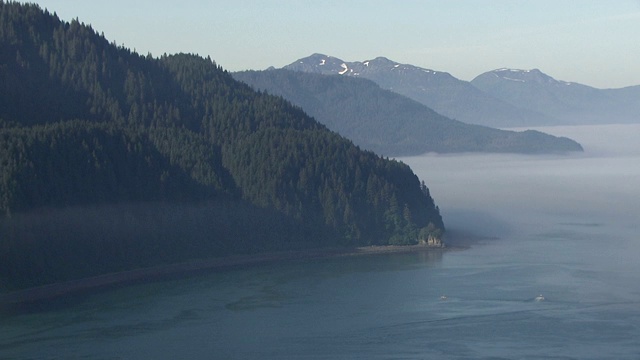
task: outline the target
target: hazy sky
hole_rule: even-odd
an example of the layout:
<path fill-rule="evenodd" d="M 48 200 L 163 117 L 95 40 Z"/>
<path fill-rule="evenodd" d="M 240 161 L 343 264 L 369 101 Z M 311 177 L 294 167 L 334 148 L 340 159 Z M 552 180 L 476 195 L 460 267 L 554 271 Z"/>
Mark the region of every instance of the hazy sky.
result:
<path fill-rule="evenodd" d="M 640 84 L 640 0 L 371 0 L 367 1 L 301 0 L 208 0 L 117 0 L 99 1 L 77 0 L 35 0 L 41 5 L 68 21 L 76 17 L 113 41 L 144 54 L 152 53 L 155 57 L 165 53 L 188 52 L 210 57 L 227 70 L 264 69 L 270 66 L 280 67 L 316 52 L 334 56 L 347 61 L 361 61 L 380 56 L 399 62 L 447 72 L 463 80 L 470 80 L 483 72 L 503 67 L 523 69 L 538 68 L 557 79 L 577 82 L 601 88 L 620 87 Z"/>

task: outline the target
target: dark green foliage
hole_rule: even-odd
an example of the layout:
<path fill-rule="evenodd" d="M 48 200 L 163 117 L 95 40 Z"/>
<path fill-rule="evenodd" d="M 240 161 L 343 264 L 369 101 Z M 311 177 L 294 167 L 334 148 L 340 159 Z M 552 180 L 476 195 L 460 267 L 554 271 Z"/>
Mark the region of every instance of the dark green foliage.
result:
<path fill-rule="evenodd" d="M 431 197 L 407 165 L 363 151 L 279 97 L 259 93 L 238 82 L 209 59 L 191 55 L 145 57 L 112 44 L 79 21 L 67 23 L 33 5 L 0 2 L 0 288 L 18 288 L 110 272 L 205 257 L 300 248 L 417 242 L 417 230 L 432 222 L 443 229 L 442 219 Z"/>
<path fill-rule="evenodd" d="M 233 191 L 230 181 L 221 164 L 219 151 L 196 135 L 175 129 L 147 129 L 135 130 L 105 123 L 94 124 L 80 121 L 69 121 L 37 126 L 0 129 L 0 162 L 2 167 L 0 211 L 4 213 L 27 210 L 42 206 L 64 206 L 113 201 L 168 200 L 187 200 L 211 198 L 215 195 Z"/>
<path fill-rule="evenodd" d="M 478 125 L 467 124 L 444 117 L 420 103 L 390 91 L 382 89 L 372 81 L 360 78 L 299 72 L 287 70 L 268 70 L 266 71 L 248 71 L 235 73 L 234 77 L 258 89 L 281 96 L 302 108 L 329 128 L 352 140 L 359 146 L 389 156 L 419 155 L 428 152 L 492 152 L 547 153 L 582 150 L 581 146 L 573 140 L 561 138 L 538 132 L 535 136 L 520 132 L 500 130 Z"/>

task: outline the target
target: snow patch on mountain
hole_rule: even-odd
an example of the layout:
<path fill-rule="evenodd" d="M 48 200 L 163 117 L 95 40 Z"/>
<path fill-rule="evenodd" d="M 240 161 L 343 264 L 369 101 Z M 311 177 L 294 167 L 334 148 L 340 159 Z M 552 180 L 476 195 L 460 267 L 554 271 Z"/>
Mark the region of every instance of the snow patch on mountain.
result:
<path fill-rule="evenodd" d="M 502 68 L 494 70 L 494 72 L 503 72 L 508 71 L 506 72 L 524 73 L 529 73 L 531 70 L 512 69 L 509 68 Z"/>

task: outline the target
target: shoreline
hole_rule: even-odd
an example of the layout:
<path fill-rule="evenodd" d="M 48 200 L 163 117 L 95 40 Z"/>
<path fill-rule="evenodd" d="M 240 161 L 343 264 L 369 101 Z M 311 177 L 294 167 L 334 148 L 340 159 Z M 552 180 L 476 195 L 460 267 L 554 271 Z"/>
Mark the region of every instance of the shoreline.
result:
<path fill-rule="evenodd" d="M 357 256 L 368 256 L 399 253 L 409 253 L 425 251 L 444 251 L 465 250 L 467 246 L 439 247 L 431 247 L 424 245 L 377 245 L 353 248 L 328 248 L 261 253 L 257 254 L 234 255 L 223 257 L 193 260 L 184 262 L 123 271 L 74 280 L 44 285 L 0 294 L 0 309 L 28 306 L 59 298 L 144 282 L 157 281 L 171 277 L 195 275 L 199 273 L 279 262 L 306 259 L 315 259 Z"/>

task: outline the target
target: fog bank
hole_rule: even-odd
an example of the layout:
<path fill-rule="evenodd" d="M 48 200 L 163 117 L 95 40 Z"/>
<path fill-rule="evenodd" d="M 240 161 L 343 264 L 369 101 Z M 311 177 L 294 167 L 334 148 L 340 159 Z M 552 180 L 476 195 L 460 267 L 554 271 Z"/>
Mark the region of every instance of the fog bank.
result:
<path fill-rule="evenodd" d="M 442 213 L 448 229 L 472 231 L 483 236 L 507 236 L 516 229 L 543 227 L 553 223 L 570 223 L 590 225 L 609 224 L 630 230 L 636 227 L 637 216 L 640 212 L 640 157 L 640 124 L 627 125 L 571 126 L 535 128 L 554 135 L 571 137 L 583 145 L 585 152 L 555 155 L 468 154 L 446 155 L 427 154 L 420 156 L 402 158 L 428 186 Z"/>

